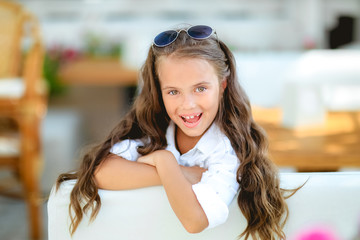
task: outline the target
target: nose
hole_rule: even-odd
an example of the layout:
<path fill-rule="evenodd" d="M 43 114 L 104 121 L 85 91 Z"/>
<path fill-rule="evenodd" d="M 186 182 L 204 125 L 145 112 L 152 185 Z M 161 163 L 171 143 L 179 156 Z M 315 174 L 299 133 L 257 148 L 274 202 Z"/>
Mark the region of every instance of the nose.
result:
<path fill-rule="evenodd" d="M 196 105 L 196 101 L 195 97 L 191 94 L 185 94 L 183 98 L 182 108 L 183 107 L 185 109 L 191 109 L 195 107 Z"/>

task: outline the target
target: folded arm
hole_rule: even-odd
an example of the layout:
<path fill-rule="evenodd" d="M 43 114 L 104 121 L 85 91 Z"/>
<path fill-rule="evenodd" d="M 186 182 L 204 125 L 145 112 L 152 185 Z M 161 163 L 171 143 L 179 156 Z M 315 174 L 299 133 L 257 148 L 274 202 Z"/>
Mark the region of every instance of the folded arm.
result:
<path fill-rule="evenodd" d="M 111 154 L 107 156 L 97 168 L 94 175 L 99 188 L 109 190 L 122 190 L 133 189 L 158 185 L 162 185 L 162 183 L 155 167 L 144 163 L 136 162 L 127 160 L 115 154 Z M 198 183 L 201 179 L 202 173 L 207 170 L 199 167 L 191 167 L 179 166 L 182 172 L 188 181 L 192 184 Z"/>
<path fill-rule="evenodd" d="M 142 163 L 134 162 L 130 161 L 116 155 L 111 154 L 105 158 L 97 168 L 95 172 L 95 179 L 98 187 L 102 189 L 111 190 L 125 190 L 152 186 L 161 185 L 161 182 L 156 170 L 154 167 Z"/>

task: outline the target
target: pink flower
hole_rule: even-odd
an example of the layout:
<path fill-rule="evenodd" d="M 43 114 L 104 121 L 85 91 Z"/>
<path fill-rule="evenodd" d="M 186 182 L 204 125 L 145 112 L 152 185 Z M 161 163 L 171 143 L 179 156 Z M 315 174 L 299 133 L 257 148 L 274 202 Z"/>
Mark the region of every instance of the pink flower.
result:
<path fill-rule="evenodd" d="M 79 52 L 74 49 L 65 49 L 63 52 L 63 57 L 65 61 L 70 61 L 75 59 L 80 55 Z"/>
<path fill-rule="evenodd" d="M 338 240 L 340 239 L 336 234 L 335 232 L 331 227 L 322 225 L 316 225 L 318 226 L 314 226 L 306 228 L 302 230 L 296 235 L 295 236 L 294 240 Z"/>

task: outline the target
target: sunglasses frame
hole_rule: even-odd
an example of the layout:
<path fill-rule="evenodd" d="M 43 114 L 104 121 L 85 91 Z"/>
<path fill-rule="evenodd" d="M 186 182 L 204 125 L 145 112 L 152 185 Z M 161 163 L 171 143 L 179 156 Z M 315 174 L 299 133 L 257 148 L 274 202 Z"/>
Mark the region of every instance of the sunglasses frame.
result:
<path fill-rule="evenodd" d="M 211 27 L 206 25 L 194 25 L 196 26 L 192 26 L 186 29 L 174 30 L 170 30 L 164 31 L 160 33 L 154 38 L 153 43 L 156 47 L 165 47 L 170 45 L 174 42 L 175 42 L 178 37 L 180 33 L 180 32 L 185 31 L 189 37 L 190 37 L 197 40 L 202 40 L 210 38 L 213 34 L 217 35 L 215 30 Z M 195 37 L 190 34 L 189 35 L 189 30 L 196 27 L 207 27 L 211 29 L 211 33 L 208 36 L 204 37 Z M 177 33 L 176 34 L 176 36 L 173 40 L 166 44 L 157 44 L 156 42 L 156 38 L 167 32 Z"/>

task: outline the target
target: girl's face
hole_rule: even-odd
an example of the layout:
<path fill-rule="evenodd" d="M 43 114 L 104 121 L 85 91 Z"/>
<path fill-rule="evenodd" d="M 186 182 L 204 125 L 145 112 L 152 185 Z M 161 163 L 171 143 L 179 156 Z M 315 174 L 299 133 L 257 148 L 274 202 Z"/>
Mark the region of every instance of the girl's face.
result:
<path fill-rule="evenodd" d="M 179 58 L 172 56 L 160 58 L 158 64 L 158 71 L 162 95 L 164 103 L 167 113 L 171 119 L 178 127 L 178 134 L 184 134 L 189 137 L 199 140 L 213 122 L 217 113 L 221 96 L 226 86 L 226 80 L 220 82 L 213 66 L 208 61 L 198 58 Z"/>

